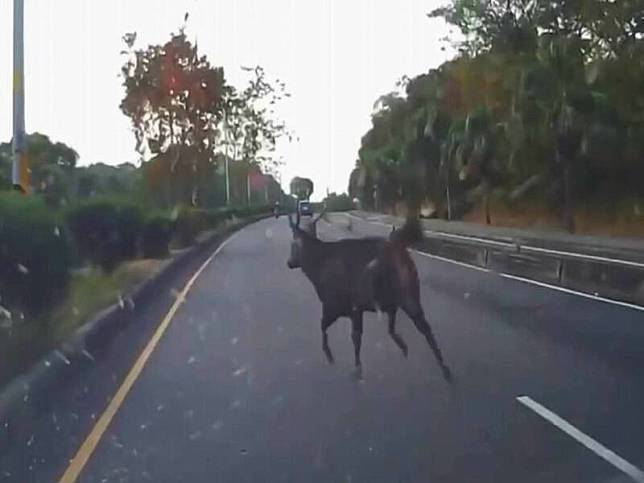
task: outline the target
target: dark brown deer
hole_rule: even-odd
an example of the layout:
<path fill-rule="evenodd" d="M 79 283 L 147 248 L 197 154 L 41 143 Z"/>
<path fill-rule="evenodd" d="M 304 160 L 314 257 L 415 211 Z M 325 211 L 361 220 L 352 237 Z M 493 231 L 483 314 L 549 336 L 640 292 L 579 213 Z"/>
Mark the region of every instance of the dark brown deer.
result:
<path fill-rule="evenodd" d="M 312 283 L 322 304 L 322 318 L 321 323 L 323 351 L 331 364 L 334 360 L 328 342 L 327 329 L 340 317 L 351 318 L 356 370 L 360 374 L 361 365 L 360 354 L 363 328 L 363 312 L 381 311 L 387 313 L 389 334 L 406 358 L 408 351 L 407 345 L 395 329 L 397 309 L 401 308 L 410 318 L 429 344 L 446 380 L 451 381 L 451 373 L 444 360 L 421 305 L 418 274 L 414 263 L 406 249 L 423 236 L 417 219 L 409 219 L 402 228 L 392 231 L 389 239 L 372 237 L 326 242 L 319 240 L 311 231 L 300 228 L 300 216 L 294 220 L 289 213 L 289 222 L 293 235 L 290 255 L 287 264 L 290 269 L 300 268 Z M 312 225 L 317 223 L 319 216 Z"/>

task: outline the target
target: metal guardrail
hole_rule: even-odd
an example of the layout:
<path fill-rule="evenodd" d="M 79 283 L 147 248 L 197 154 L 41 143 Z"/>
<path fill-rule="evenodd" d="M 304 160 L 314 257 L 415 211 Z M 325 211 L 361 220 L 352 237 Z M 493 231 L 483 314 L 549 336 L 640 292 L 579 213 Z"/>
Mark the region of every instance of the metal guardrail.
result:
<path fill-rule="evenodd" d="M 539 283 L 553 284 L 563 288 L 574 290 L 595 296 L 601 295 L 615 300 L 644 305 L 644 262 L 558 249 L 535 246 L 518 238 L 512 238 L 505 240 L 497 240 L 476 236 L 426 229 L 422 231 L 426 237 L 422 252 L 507 275 L 524 277 Z M 370 220 L 347 213 L 348 218 L 367 224 L 375 224 L 389 228 L 395 225 L 377 220 Z"/>
<path fill-rule="evenodd" d="M 456 239 L 478 244 L 497 247 L 503 247 L 509 249 L 514 249 L 517 253 L 524 252 L 530 252 L 546 254 L 560 257 L 612 264 L 644 269 L 644 263 L 621 259 L 593 255 L 575 252 L 538 247 L 526 244 L 522 244 L 518 241 L 510 242 L 502 242 L 485 238 L 428 230 L 424 230 L 425 235 L 439 237 Z"/>
<path fill-rule="evenodd" d="M 424 235 L 440 238 L 444 238 L 460 240 L 480 245 L 484 245 L 496 247 L 501 247 L 514 250 L 518 253 L 523 252 L 531 252 L 547 254 L 555 256 L 620 265 L 644 269 L 644 262 L 639 262 L 617 258 L 599 256 L 582 253 L 563 250 L 558 250 L 535 246 L 527 244 L 522 244 L 517 238 L 507 242 L 495 240 L 489 238 L 466 235 L 433 230 L 423 230 Z M 361 221 L 371 223 L 376 223 L 393 228 L 394 225 L 358 217 L 347 212 L 347 216 Z"/>

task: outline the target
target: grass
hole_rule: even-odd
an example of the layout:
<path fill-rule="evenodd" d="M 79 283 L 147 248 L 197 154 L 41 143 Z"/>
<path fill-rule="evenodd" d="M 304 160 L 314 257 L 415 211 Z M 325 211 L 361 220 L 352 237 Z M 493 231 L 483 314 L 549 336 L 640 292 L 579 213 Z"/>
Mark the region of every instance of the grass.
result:
<path fill-rule="evenodd" d="M 577 203 L 574 210 L 574 214 L 577 234 L 606 236 L 644 238 L 644 200 L 631 198 L 614 201 L 610 204 L 602 204 L 594 202 Z M 560 216 L 552 210 L 547 208 L 543 203 L 527 201 L 510 206 L 499 200 L 493 200 L 491 206 L 491 217 L 493 226 L 558 230 L 563 230 Z M 463 221 L 485 224 L 485 217 L 483 208 L 480 204 L 464 216 Z"/>
<path fill-rule="evenodd" d="M 93 315 L 115 303 L 119 303 L 123 296 L 136 286 L 160 270 L 167 261 L 152 259 L 142 259 L 122 263 L 110 274 L 106 274 L 100 268 L 92 267 L 73 273 L 67 297 L 50 315 L 48 323 L 55 331 L 50 337 L 59 342 Z"/>
<path fill-rule="evenodd" d="M 0 330 L 0 351 L 3 355 L 3 363 L 0 367 L 0 386 L 61 342 L 99 311 L 119 302 L 119 298 L 161 269 L 169 260 L 141 259 L 122 263 L 109 275 L 97 267 L 89 267 L 73 273 L 66 298 L 48 314 L 33 320 L 22 319 L 14 320 L 10 327 Z"/>

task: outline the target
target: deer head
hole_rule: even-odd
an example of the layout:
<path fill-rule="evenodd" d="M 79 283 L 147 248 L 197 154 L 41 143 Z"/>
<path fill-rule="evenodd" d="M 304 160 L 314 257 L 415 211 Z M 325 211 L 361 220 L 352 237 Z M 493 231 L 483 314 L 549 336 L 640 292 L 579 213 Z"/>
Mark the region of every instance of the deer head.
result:
<path fill-rule="evenodd" d="M 290 268 L 302 268 L 303 251 L 306 243 L 310 246 L 312 241 L 317 240 L 317 222 L 323 217 L 326 212 L 326 207 L 324 210 L 303 227 L 300 226 L 300 214 L 296 212 L 295 221 L 290 213 L 288 216 L 289 222 L 292 231 L 293 237 L 291 244 L 291 249 L 289 258 L 286 265 Z"/>

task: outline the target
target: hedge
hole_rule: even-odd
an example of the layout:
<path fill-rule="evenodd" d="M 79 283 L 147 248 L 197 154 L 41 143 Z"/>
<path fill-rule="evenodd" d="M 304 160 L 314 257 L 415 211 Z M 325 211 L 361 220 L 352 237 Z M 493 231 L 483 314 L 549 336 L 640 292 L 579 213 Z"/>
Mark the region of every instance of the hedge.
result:
<path fill-rule="evenodd" d="M 142 249 L 144 258 L 163 258 L 169 256 L 169 247 L 173 232 L 173 223 L 169 216 L 162 214 L 152 214 L 146 219 L 143 227 L 142 238 Z"/>
<path fill-rule="evenodd" d="M 173 220 L 173 245 L 182 248 L 192 245 L 195 241 L 198 234 L 208 228 L 207 211 L 202 209 L 189 207 L 181 207 L 176 209 L 172 216 Z"/>
<path fill-rule="evenodd" d="M 271 212 L 271 207 L 267 206 L 253 206 L 255 207 L 235 208 L 223 208 L 216 210 L 208 210 L 199 208 L 187 207 L 182 207 L 177 209 L 174 214 L 174 225 L 173 229 L 174 233 L 174 245 L 180 247 L 186 247 L 192 245 L 195 241 L 198 234 L 206 230 L 212 229 L 227 221 L 233 220 L 234 216 L 238 218 L 252 216 Z"/>
<path fill-rule="evenodd" d="M 89 201 L 78 203 L 67 210 L 65 218 L 75 241 L 81 261 L 88 261 L 110 271 L 121 261 L 134 258 L 138 255 L 138 242 L 142 234 L 144 221 L 143 210 L 136 204 L 130 201 L 107 199 L 97 199 Z"/>
<path fill-rule="evenodd" d="M 72 262 L 71 246 L 64 227 L 54 212 L 48 209 L 40 198 L 35 196 L 25 196 L 15 193 L 0 193 L 0 268 L 0 305 L 13 312 L 18 311 L 37 316 L 51 308 L 65 295 L 69 280 L 69 272 Z"/>

